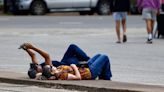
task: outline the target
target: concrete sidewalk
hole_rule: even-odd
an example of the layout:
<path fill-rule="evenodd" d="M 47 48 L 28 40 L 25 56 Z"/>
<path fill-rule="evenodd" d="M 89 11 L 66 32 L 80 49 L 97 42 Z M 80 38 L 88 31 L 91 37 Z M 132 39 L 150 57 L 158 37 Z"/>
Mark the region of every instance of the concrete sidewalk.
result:
<path fill-rule="evenodd" d="M 146 44 L 144 37 L 145 37 L 144 30 L 131 29 L 128 36 L 129 41 L 125 44 L 115 44 L 114 41 L 115 33 L 114 29 L 109 29 L 113 31 L 103 30 L 99 31 L 99 29 L 95 30 L 91 29 L 86 30 L 76 29 L 69 30 L 69 32 L 64 29 L 45 29 L 30 29 L 4 29 L 1 33 L 0 42 L 6 44 L 2 44 L 0 50 L 4 54 L 0 54 L 1 59 L 0 72 L 0 82 L 15 83 L 19 84 L 34 85 L 44 87 L 48 87 L 65 89 L 86 90 L 89 92 L 164 92 L 164 87 L 162 86 L 143 85 L 139 84 L 132 84 L 135 83 L 152 84 L 154 85 L 159 84 L 163 84 L 164 77 L 163 76 L 164 69 L 163 68 L 163 53 L 164 49 L 163 45 L 164 45 L 163 39 L 154 39 L 154 43 L 151 45 Z M 29 64 L 26 53 L 17 49 L 19 44 L 26 41 L 31 41 L 36 43 L 50 53 L 54 57 L 59 61 L 62 56 L 65 50 L 62 48 L 67 48 L 67 45 L 71 43 L 75 43 L 79 45 L 86 50 L 88 54 L 92 56 L 95 53 L 100 52 L 107 53 L 107 55 L 110 55 L 113 74 L 112 81 L 94 80 L 96 81 L 41 81 L 28 79 L 27 74 L 21 73 L 27 70 Z M 12 71 L 12 72 L 4 72 L 5 70 Z M 14 73 L 13 72 L 14 70 L 20 73 Z M 51 49 L 55 47 L 55 50 Z M 122 83 L 124 82 L 130 82 L 128 83 Z M 121 81 L 123 82 L 116 82 Z"/>
<path fill-rule="evenodd" d="M 127 83 L 113 81 L 97 80 L 90 80 L 72 81 L 68 81 L 52 80 L 54 81 L 46 80 L 37 80 L 29 79 L 27 75 L 22 73 L 9 72 L 5 71 L 0 71 L 0 82 L 8 83 L 19 84 L 30 85 L 44 87 L 48 88 L 63 89 L 75 90 L 91 92 L 162 92 L 164 91 L 164 87 L 160 86 L 148 85 L 137 84 Z"/>

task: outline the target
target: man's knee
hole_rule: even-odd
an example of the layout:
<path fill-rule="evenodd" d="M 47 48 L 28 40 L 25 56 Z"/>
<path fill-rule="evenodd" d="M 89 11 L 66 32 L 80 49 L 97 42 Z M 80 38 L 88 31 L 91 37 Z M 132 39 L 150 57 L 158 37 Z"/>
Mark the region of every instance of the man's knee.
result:
<path fill-rule="evenodd" d="M 70 44 L 69 46 L 70 48 L 74 48 L 78 47 L 78 46 L 74 44 Z"/>
<path fill-rule="evenodd" d="M 104 60 L 105 61 L 109 61 L 109 57 L 107 55 L 103 54 L 101 56 Z"/>
<path fill-rule="evenodd" d="M 103 54 L 96 54 L 95 57 L 99 57 Z"/>

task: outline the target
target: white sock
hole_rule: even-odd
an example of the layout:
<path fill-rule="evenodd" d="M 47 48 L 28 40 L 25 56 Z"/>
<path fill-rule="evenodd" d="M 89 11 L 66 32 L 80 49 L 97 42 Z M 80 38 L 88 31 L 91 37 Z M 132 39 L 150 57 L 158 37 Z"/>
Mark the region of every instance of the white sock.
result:
<path fill-rule="evenodd" d="M 148 34 L 148 39 L 152 39 L 152 34 Z"/>

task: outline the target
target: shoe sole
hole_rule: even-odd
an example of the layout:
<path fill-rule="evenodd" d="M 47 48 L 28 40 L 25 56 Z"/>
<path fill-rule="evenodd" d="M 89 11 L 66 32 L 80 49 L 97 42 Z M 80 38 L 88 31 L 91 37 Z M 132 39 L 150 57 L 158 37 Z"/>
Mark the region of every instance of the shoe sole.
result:
<path fill-rule="evenodd" d="M 120 44 L 122 42 L 118 41 L 116 43 Z"/>

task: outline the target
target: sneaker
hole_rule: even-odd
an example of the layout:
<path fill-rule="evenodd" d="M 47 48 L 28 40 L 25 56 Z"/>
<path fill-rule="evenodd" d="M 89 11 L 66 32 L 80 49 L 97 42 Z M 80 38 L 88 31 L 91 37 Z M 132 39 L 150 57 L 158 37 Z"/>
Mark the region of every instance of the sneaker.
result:
<path fill-rule="evenodd" d="M 153 44 L 152 39 L 147 39 L 147 43 L 150 44 L 152 44 L 152 42 Z"/>
<path fill-rule="evenodd" d="M 125 35 L 123 35 L 123 43 L 127 42 L 127 36 Z"/>

